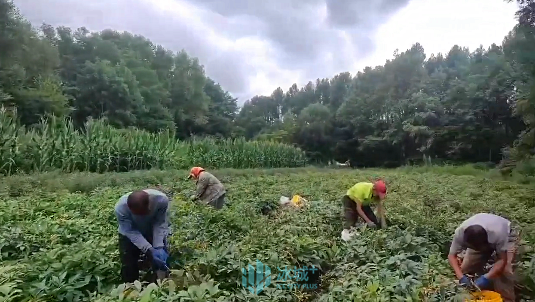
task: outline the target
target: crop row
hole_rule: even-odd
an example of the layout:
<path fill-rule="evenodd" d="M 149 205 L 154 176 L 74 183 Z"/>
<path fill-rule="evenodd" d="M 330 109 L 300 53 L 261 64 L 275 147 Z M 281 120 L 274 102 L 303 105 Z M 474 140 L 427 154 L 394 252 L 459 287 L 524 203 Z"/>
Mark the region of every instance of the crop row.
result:
<path fill-rule="evenodd" d="M 201 165 L 211 168 L 268 168 L 305 166 L 306 161 L 304 152 L 292 146 L 271 142 L 246 141 L 242 139 L 231 139 L 219 140 L 210 138 L 187 141 L 177 141 L 173 132 L 150 133 L 137 129 L 116 129 L 99 120 L 88 121 L 85 125 L 84 130 L 76 129 L 70 120 L 54 118 L 44 119 L 34 127 L 26 129 L 18 123 L 16 114 L 0 108 L 0 174 L 8 175 L 20 172 L 39 172 L 59 169 L 66 172 L 80 171 L 97 172 L 120 172 L 155 168 L 160 169 L 169 168 L 186 169 L 194 165 Z"/>
<path fill-rule="evenodd" d="M 0 302 L 107 302 L 258 301 L 263 302 L 286 301 L 290 302 L 369 301 L 460 301 L 466 293 L 459 288 L 446 258 L 453 232 L 462 221 L 477 212 L 492 212 L 512 220 L 522 228 L 524 242 L 516 272 L 521 297 L 530 302 L 535 295 L 535 255 L 533 251 L 535 211 L 535 188 L 528 186 L 478 177 L 432 173 L 407 173 L 402 170 L 305 169 L 234 170 L 230 169 L 212 171 L 228 188 L 227 205 L 220 212 L 187 200 L 195 185 L 184 178 L 188 171 L 140 171 L 125 173 L 48 173 L 2 177 L 0 183 L 0 198 L 4 203 L 0 213 Z M 112 210 L 120 196 L 137 188 L 154 187 L 160 183 L 163 190 L 172 194 L 170 217 L 172 235 L 169 240 L 171 253 L 170 267 L 173 273 L 167 283 L 157 288 L 153 285 L 143 285 L 146 296 L 122 300 L 116 218 Z M 389 183 L 390 190 L 385 205 L 390 224 L 387 229 L 374 230 L 362 229 L 354 241 L 344 242 L 339 238 L 343 226 L 341 198 L 348 187 L 356 181 L 382 177 Z M 256 264 L 256 259 L 271 268 L 273 282 L 257 296 L 242 286 L 242 268 Z M 295 280 L 279 280 L 279 268 L 313 266 L 321 269 L 316 279 L 309 279 L 310 288 L 295 288 Z M 303 209 L 297 210 L 278 207 L 279 197 L 298 194 L 310 200 Z M 262 211 L 267 205 L 273 209 L 267 215 Z"/>

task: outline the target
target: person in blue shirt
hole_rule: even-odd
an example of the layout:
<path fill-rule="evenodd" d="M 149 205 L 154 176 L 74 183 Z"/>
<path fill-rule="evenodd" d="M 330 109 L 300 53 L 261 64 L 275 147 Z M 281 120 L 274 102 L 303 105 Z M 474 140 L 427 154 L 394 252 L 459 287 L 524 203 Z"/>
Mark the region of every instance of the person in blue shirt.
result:
<path fill-rule="evenodd" d="M 146 189 L 128 193 L 122 196 L 117 203 L 115 207 L 115 214 L 118 222 L 120 261 L 121 259 L 121 276 L 124 283 L 130 283 L 139 280 L 139 271 L 138 262 L 142 254 L 148 256 L 152 261 L 153 271 L 168 271 L 168 247 L 166 238 L 169 234 L 168 212 L 169 206 L 169 198 L 163 193 L 157 190 L 150 189 Z"/>

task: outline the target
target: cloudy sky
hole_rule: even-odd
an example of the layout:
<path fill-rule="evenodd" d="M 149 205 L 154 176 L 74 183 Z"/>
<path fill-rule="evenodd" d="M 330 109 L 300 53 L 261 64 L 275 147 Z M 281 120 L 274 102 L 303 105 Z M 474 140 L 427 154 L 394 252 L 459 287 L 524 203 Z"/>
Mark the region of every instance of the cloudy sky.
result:
<path fill-rule="evenodd" d="M 128 31 L 146 36 L 154 42 L 175 51 L 184 49 L 190 54 L 199 58 L 208 75 L 237 97 L 240 103 L 257 94 L 269 94 L 279 86 L 285 90 L 294 83 L 301 85 L 317 78 L 330 77 L 340 72 L 349 71 L 353 74 L 367 66 L 381 65 L 392 56 L 395 49 L 404 51 L 416 42 L 420 42 L 428 54 L 447 51 L 455 44 L 475 48 L 481 45 L 488 46 L 492 43 L 500 43 L 516 22 L 514 16 L 516 4 L 497 0 L 248 0 L 13 0 L 28 20 L 37 25 L 43 22 L 56 26 L 85 27 L 91 30 L 100 30 L 108 28 Z"/>

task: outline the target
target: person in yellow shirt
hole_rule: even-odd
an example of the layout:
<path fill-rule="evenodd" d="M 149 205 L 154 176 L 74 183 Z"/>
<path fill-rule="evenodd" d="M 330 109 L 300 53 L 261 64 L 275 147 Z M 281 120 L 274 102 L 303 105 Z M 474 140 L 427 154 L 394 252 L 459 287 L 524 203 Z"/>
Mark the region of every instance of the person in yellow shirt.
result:
<path fill-rule="evenodd" d="M 359 217 L 363 219 L 366 224 L 370 227 L 378 227 L 380 223 L 373 211 L 371 207 L 372 204 L 378 204 L 378 211 L 381 216 L 381 222 L 384 222 L 384 210 L 382 201 L 386 196 L 387 191 L 385 183 L 381 180 L 372 183 L 370 182 L 359 182 L 349 189 L 346 194 L 342 199 L 344 210 L 345 221 L 344 228 L 344 232 L 349 232 L 349 229 L 358 221 Z"/>

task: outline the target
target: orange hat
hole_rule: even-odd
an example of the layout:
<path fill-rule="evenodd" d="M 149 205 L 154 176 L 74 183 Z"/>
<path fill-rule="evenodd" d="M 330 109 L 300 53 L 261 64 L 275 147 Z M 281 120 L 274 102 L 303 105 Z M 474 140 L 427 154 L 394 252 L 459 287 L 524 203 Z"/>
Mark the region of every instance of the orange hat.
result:
<path fill-rule="evenodd" d="M 386 185 L 382 180 L 379 180 L 374 183 L 374 189 L 375 191 L 382 200 L 385 196 L 387 192 Z"/>
<path fill-rule="evenodd" d="M 191 167 L 190 173 L 188 177 L 188 179 L 192 178 L 198 178 L 199 174 L 204 171 L 206 171 L 201 167 L 193 167 L 192 169 Z"/>

